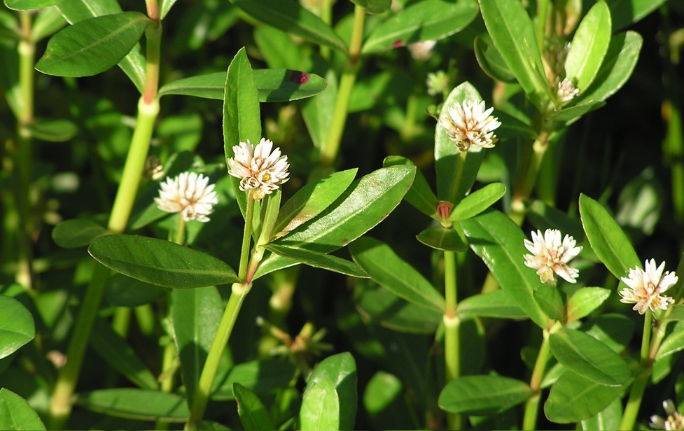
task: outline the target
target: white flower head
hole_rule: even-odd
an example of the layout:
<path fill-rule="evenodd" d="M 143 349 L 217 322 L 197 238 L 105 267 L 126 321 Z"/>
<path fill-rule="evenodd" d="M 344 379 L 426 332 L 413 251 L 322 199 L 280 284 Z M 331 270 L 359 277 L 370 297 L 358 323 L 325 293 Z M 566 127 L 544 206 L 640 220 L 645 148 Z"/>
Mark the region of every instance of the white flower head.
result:
<path fill-rule="evenodd" d="M 421 61 L 425 61 L 431 58 L 433 54 L 432 49 L 436 44 L 436 40 L 429 40 L 425 41 L 408 44 L 408 48 L 414 60 Z"/>
<path fill-rule="evenodd" d="M 579 89 L 576 88 L 572 80 L 566 78 L 557 83 L 556 93 L 557 91 L 558 100 L 564 103 L 571 100 L 579 94 Z"/>
<path fill-rule="evenodd" d="M 575 283 L 579 273 L 577 269 L 569 267 L 567 263 L 572 259 L 578 255 L 582 248 L 577 246 L 575 239 L 571 236 L 565 235 L 561 243 L 561 231 L 554 229 L 547 229 L 543 236 L 540 230 L 531 233 L 533 241 L 525 240 L 523 245 L 533 254 L 524 256 L 526 266 L 537 270 L 537 273 L 543 283 L 554 282 L 556 274 L 565 280 L 570 283 Z"/>
<path fill-rule="evenodd" d="M 253 197 L 258 200 L 278 189 L 278 187 L 289 179 L 287 156 L 282 156 L 279 148 L 273 149 L 273 142 L 263 137 L 259 144 L 254 148 L 250 142 L 240 142 L 239 145 L 233 147 L 234 157 L 228 160 L 229 174 L 240 179 L 240 191 L 246 191 L 253 190 Z"/>
<path fill-rule="evenodd" d="M 663 272 L 665 265 L 665 261 L 657 268 L 654 258 L 649 261 L 645 261 L 645 271 L 638 267 L 630 269 L 628 277 L 623 277 L 621 280 L 630 288 L 625 288 L 618 293 L 622 296 L 620 302 L 627 303 L 635 303 L 633 310 L 637 310 L 640 314 L 644 314 L 648 308 L 654 312 L 659 309 L 665 310 L 674 303 L 673 298 L 661 294 L 678 282 L 678 278 L 674 272 Z"/>
<path fill-rule="evenodd" d="M 684 415 L 678 412 L 672 400 L 667 400 L 663 402 L 663 406 L 668 416 L 666 420 L 661 417 L 656 415 L 651 416 L 649 425 L 653 429 L 676 430 L 684 430 Z"/>
<path fill-rule="evenodd" d="M 455 142 L 460 151 L 464 152 L 468 151 L 471 145 L 475 145 L 475 151 L 479 151 L 482 148 L 492 148 L 498 140 L 492 131 L 501 125 L 497 118 L 490 115 L 494 108 L 485 109 L 485 105 L 484 101 L 474 102 L 467 100 L 461 104 L 457 103 L 452 106 L 448 107 L 448 115 L 443 115 L 440 120 L 441 125 L 445 128 L 450 139 Z"/>
<path fill-rule="evenodd" d="M 214 204 L 215 206 L 218 202 L 217 194 L 214 190 L 215 184 L 208 185 L 209 178 L 203 175 L 192 172 L 185 172 L 173 178 L 168 178 L 160 184 L 159 197 L 155 198 L 158 208 L 169 213 L 176 213 L 181 212 L 185 221 L 194 220 L 202 222 L 209 221 L 208 215 L 212 213 Z"/>

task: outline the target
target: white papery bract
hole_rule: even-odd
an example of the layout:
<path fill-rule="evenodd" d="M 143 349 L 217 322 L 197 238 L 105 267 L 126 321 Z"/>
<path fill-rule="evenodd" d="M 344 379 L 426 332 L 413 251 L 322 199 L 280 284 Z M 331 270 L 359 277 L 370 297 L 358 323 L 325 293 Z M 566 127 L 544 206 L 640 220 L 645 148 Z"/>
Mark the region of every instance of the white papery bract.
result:
<path fill-rule="evenodd" d="M 638 267 L 630 269 L 628 276 L 621 279 L 628 287 L 620 291 L 621 302 L 626 303 L 635 303 L 633 310 L 637 310 L 640 314 L 644 314 L 648 308 L 652 311 L 660 310 L 665 310 L 671 306 L 674 302 L 673 298 L 661 294 L 677 283 L 678 278 L 674 272 L 663 272 L 665 265 L 665 261 L 657 267 L 654 259 L 645 262 L 645 271 Z"/>
<path fill-rule="evenodd" d="M 569 101 L 576 97 L 579 93 L 579 89 L 576 88 L 574 82 L 566 78 L 557 83 L 556 89 L 558 100 L 564 103 Z"/>
<path fill-rule="evenodd" d="M 203 175 L 192 172 L 185 172 L 173 178 L 168 178 L 160 184 L 159 198 L 155 198 L 158 208 L 169 213 L 181 213 L 185 221 L 194 220 L 205 222 L 209 221 L 208 215 L 212 213 L 214 205 L 218 204 L 218 197 L 214 190 L 215 184 L 208 185 L 209 179 Z"/>
<path fill-rule="evenodd" d="M 450 139 L 455 142 L 461 152 L 466 152 L 474 145 L 474 150 L 478 151 L 482 148 L 492 148 L 498 140 L 492 131 L 501 125 L 497 118 L 490 115 L 494 108 L 485 109 L 485 101 L 475 102 L 467 100 L 462 103 L 457 103 L 447 108 L 448 115 L 443 115 L 440 119 L 440 123 L 445 129 Z"/>
<path fill-rule="evenodd" d="M 678 412 L 673 401 L 671 400 L 667 400 L 663 402 L 663 407 L 668 415 L 669 416 L 665 419 L 657 415 L 650 416 L 650 426 L 652 429 L 667 430 L 684 430 L 684 416 Z"/>
<path fill-rule="evenodd" d="M 575 283 L 579 273 L 577 269 L 569 267 L 567 263 L 572 259 L 578 255 L 582 248 L 577 246 L 575 240 L 572 236 L 566 235 L 561 242 L 561 231 L 554 229 L 547 229 L 543 236 L 540 230 L 531 233 L 533 241 L 525 240 L 523 245 L 533 254 L 524 256 L 526 266 L 536 269 L 541 281 L 545 283 L 554 282 L 556 274 L 570 283 Z"/>
<path fill-rule="evenodd" d="M 233 147 L 234 157 L 228 160 L 229 174 L 240 179 L 240 191 L 252 191 L 254 199 L 258 200 L 278 189 L 278 187 L 289 179 L 287 156 L 282 156 L 279 148 L 273 149 L 273 142 L 263 137 L 259 144 L 255 147 L 248 141 Z"/>

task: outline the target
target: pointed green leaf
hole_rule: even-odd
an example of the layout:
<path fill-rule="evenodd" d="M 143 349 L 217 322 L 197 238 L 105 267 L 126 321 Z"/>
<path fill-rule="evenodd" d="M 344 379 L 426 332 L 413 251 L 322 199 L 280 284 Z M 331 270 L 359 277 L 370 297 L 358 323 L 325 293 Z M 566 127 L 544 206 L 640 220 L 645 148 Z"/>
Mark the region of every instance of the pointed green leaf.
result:
<path fill-rule="evenodd" d="M 223 400 L 231 400 L 235 398 L 233 391 L 233 384 L 237 382 L 259 395 L 268 395 L 277 390 L 288 386 L 295 376 L 297 369 L 289 362 L 285 360 L 275 359 L 267 359 L 265 360 L 256 360 L 236 365 L 231 368 L 223 381 L 215 381 L 214 388 L 212 392 L 211 399 L 216 401 Z"/>
<path fill-rule="evenodd" d="M 382 221 L 399 203 L 410 187 L 415 173 L 415 167 L 409 166 L 393 166 L 374 171 L 351 185 L 339 199 L 339 205 L 328 209 L 315 218 L 293 230 L 290 234 L 276 241 L 275 245 L 280 245 L 303 248 L 324 253 L 328 253 L 349 244 Z"/>
<path fill-rule="evenodd" d="M 202 252 L 194 250 L 163 240 L 132 235 L 111 235 L 96 239 L 89 248 L 89 253 L 99 262 L 117 272 L 142 281 L 164 287 L 177 288 L 193 288 L 232 283 L 239 281 L 233 269 L 222 261 Z"/>
<path fill-rule="evenodd" d="M 238 383 L 233 383 L 233 389 L 238 405 L 238 412 L 242 425 L 246 431 L 252 431 L 271 430 L 276 429 L 271 421 L 268 412 L 261 401 L 256 394 Z"/>
<path fill-rule="evenodd" d="M 537 43 L 533 24 L 523 6 L 519 0 L 479 0 L 481 12 L 488 32 L 499 52 L 523 89 L 526 95 L 538 110 L 542 111 L 545 105 L 544 101 L 551 98 L 549 85 L 546 80 L 540 52 Z"/>
<path fill-rule="evenodd" d="M 36 43 L 46 37 L 55 33 L 68 24 L 64 17 L 60 13 L 56 7 L 48 7 L 39 11 L 31 27 L 31 38 L 35 44 Z"/>
<path fill-rule="evenodd" d="M 601 204 L 585 195 L 581 195 L 579 205 L 582 223 L 588 239 L 594 252 L 614 276 L 619 279 L 627 275 L 630 268 L 641 267 L 641 263 L 630 241 L 620 227 Z"/>
<path fill-rule="evenodd" d="M 364 9 L 365 12 L 369 14 L 381 14 L 389 10 L 391 4 L 391 0 L 350 0 L 351 2 Z"/>
<path fill-rule="evenodd" d="M 540 327 L 547 328 L 548 318 L 537 305 L 533 296 L 534 289 L 542 283 L 534 270 L 525 266 L 523 256 L 528 253 L 524 245 L 525 236 L 517 225 L 501 212 L 494 210 L 489 210 L 473 218 L 460 222 L 473 251 L 482 258 L 500 285 L 526 314 Z"/>
<path fill-rule="evenodd" d="M 521 381 L 505 377 L 485 375 L 473 375 L 458 378 L 448 382 L 440 394 L 438 402 L 440 408 L 450 413 L 476 415 L 486 415 L 498 413 L 508 409 L 527 400 L 533 393 L 528 384 Z"/>
<path fill-rule="evenodd" d="M 352 257 L 370 276 L 372 280 L 404 299 L 417 305 L 439 312 L 443 312 L 445 305 L 444 298 L 422 275 L 409 264 L 403 260 L 386 244 L 370 237 L 362 237 L 349 246 Z"/>
<path fill-rule="evenodd" d="M 534 289 L 534 299 L 541 310 L 551 319 L 557 321 L 562 321 L 564 313 L 564 303 L 559 290 L 555 287 L 543 284 Z"/>
<path fill-rule="evenodd" d="M 684 321 L 677 321 L 669 331 L 669 333 L 661 345 L 656 355 L 656 360 L 658 360 L 672 354 L 680 351 L 684 349 Z"/>
<path fill-rule="evenodd" d="M 91 76 L 105 71 L 117 64 L 128 54 L 138 42 L 148 26 L 154 23 L 144 15 L 133 11 L 87 19 L 64 29 L 51 38 L 43 56 L 36 65 L 36 69 L 50 75 L 72 77 Z"/>
<path fill-rule="evenodd" d="M 24 11 L 41 9 L 50 6 L 57 4 L 64 0 L 4 0 L 5 5 L 10 9 Z"/>
<path fill-rule="evenodd" d="M 630 371 L 624 360 L 616 353 L 607 346 L 594 338 L 582 332 L 565 328 L 561 329 L 551 334 L 549 338 L 550 349 L 555 358 L 569 370 L 581 375 L 585 378 L 597 383 L 609 386 L 619 386 L 625 384 L 631 377 Z"/>
<path fill-rule="evenodd" d="M 159 10 L 160 8 L 160 20 L 163 20 L 177 0 L 161 0 Z"/>
<path fill-rule="evenodd" d="M 475 19 L 478 10 L 476 2 L 472 0 L 464 0 L 456 2 L 452 2 L 441 0 L 426 0 L 410 6 L 388 19 L 376 27 L 363 45 L 362 52 L 365 54 L 383 51 L 417 42 L 442 39 L 463 29 Z"/>
<path fill-rule="evenodd" d="M 570 298 L 567 305 L 567 318 L 569 322 L 583 318 L 599 307 L 610 296 L 611 291 L 607 289 L 595 287 L 585 287 L 577 290 Z"/>
<path fill-rule="evenodd" d="M 469 219 L 484 211 L 500 199 L 506 193 L 506 188 L 504 184 L 500 183 L 492 183 L 470 194 L 461 200 L 452 211 L 449 217 L 449 221 L 455 222 Z"/>
<path fill-rule="evenodd" d="M 624 315 L 614 314 L 605 314 L 585 322 L 580 326 L 580 330 L 598 340 L 617 353 L 621 353 L 627 346 L 631 340 L 634 330 L 634 325 L 633 321 Z"/>
<path fill-rule="evenodd" d="M 557 423 L 572 423 L 587 419 L 603 410 L 612 402 L 621 395 L 627 385 L 617 386 L 606 386 L 587 379 L 571 371 L 566 371 L 552 386 L 549 396 L 544 405 L 544 411 L 548 419 Z"/>
<path fill-rule="evenodd" d="M 354 168 L 340 172 L 337 172 L 327 177 L 308 184 L 300 189 L 281 207 L 276 224 L 273 231 L 277 237 L 283 236 L 302 224 L 310 220 L 327 208 L 349 187 L 357 173 L 358 169 Z"/>
<path fill-rule="evenodd" d="M 95 2 L 88 0 L 68 0 L 60 3 L 56 6 L 64 17 L 71 25 L 87 19 L 100 16 L 118 14 L 123 12 L 117 0 L 99 0 Z M 142 94 L 145 80 L 145 59 L 139 44 L 135 44 L 134 48 L 117 64 L 126 74 L 141 94 Z"/>
<path fill-rule="evenodd" d="M 316 43 L 346 52 L 347 48 L 343 40 L 324 22 L 317 16 L 307 10 L 296 2 L 285 2 L 281 0 L 230 0 L 233 4 L 241 9 L 246 13 L 260 21 L 284 31 L 290 34 L 298 36 L 310 41 Z"/>
<path fill-rule="evenodd" d="M 173 329 L 174 338 L 180 361 L 182 376 L 189 402 L 191 405 L 198 386 L 200 375 L 220 322 L 223 312 L 222 299 L 216 287 L 211 286 L 200 289 L 192 289 L 174 290 L 171 294 L 170 316 Z"/>
<path fill-rule="evenodd" d="M 599 1 L 590 9 L 580 23 L 576 31 L 569 49 L 565 63 L 565 70 L 567 78 L 576 81 L 576 86 L 581 92 L 588 88 L 599 70 L 609 46 L 611 35 L 611 21 L 610 12 L 607 5 L 604 1 Z"/>
<path fill-rule="evenodd" d="M 120 274 L 115 274 L 106 281 L 104 296 L 107 302 L 111 305 L 122 307 L 135 307 L 151 303 L 165 294 L 166 290 L 158 286 L 140 281 Z"/>
<path fill-rule="evenodd" d="M 45 426 L 42 422 L 38 415 L 25 400 L 18 395 L 10 391 L 5 387 L 0 390 L 0 429 L 5 430 L 46 430 Z"/>
<path fill-rule="evenodd" d="M 318 75 L 287 69 L 258 69 L 253 71 L 260 102 L 282 102 L 296 100 L 314 96 L 322 92 L 327 86 L 325 80 Z M 223 100 L 226 77 L 226 73 L 219 72 L 203 75 L 179 79 L 163 86 L 159 91 L 159 96 L 170 95 L 181 95 L 212 99 Z"/>
<path fill-rule="evenodd" d="M 607 431 L 619 429 L 622 417 L 622 413 L 623 407 L 620 399 L 616 398 L 604 409 L 595 415 L 586 419 L 581 421 L 581 429 L 586 430 Z"/>
<path fill-rule="evenodd" d="M 35 334 L 34 320 L 30 312 L 18 301 L 8 296 L 0 295 L 0 310 L 3 310 L 0 314 L 0 359 L 4 358 L 10 355 L 34 338 Z"/>
<path fill-rule="evenodd" d="M 95 239 L 108 233 L 107 229 L 92 221 L 83 219 L 72 219 L 60 223 L 52 230 L 52 238 L 58 246 L 65 248 L 75 248 L 89 245 Z"/>
<path fill-rule="evenodd" d="M 132 382 L 143 389 L 157 390 L 159 386 L 155 377 L 125 340 L 113 330 L 110 324 L 98 317 L 95 321 L 89 341 L 91 346 L 107 363 Z"/>
<path fill-rule="evenodd" d="M 334 113 L 335 102 L 337 97 L 337 76 L 335 71 L 331 67 L 325 72 L 319 72 L 323 75 L 327 85 L 326 89 L 318 95 L 305 101 L 302 108 L 302 113 L 305 123 L 315 147 L 320 148 L 327 138 L 327 134 L 331 124 Z"/>
<path fill-rule="evenodd" d="M 458 316 L 462 319 L 477 317 L 477 316 L 507 319 L 526 319 L 527 315 L 520 309 L 504 290 L 499 289 L 485 294 L 480 294 L 469 297 L 464 300 L 459 302 L 457 309 Z"/>
<path fill-rule="evenodd" d="M 603 101 L 614 94 L 624 85 L 631 75 L 638 60 L 643 41 L 642 37 L 638 33 L 631 31 L 621 34 L 612 37 L 601 67 L 589 88 L 582 91 L 576 102 L 578 104 L 594 101 Z"/>
<path fill-rule="evenodd" d="M 125 388 L 105 389 L 79 394 L 76 400 L 76 404 L 96 412 L 110 416 L 151 421 L 176 422 L 185 422 L 189 417 L 189 412 L 186 400 L 179 395 L 155 391 Z"/>
<path fill-rule="evenodd" d="M 572 122 L 578 119 L 582 116 L 588 113 L 604 106 L 605 102 L 599 101 L 601 102 L 590 102 L 565 108 L 551 112 L 548 116 L 549 119 L 560 122 Z"/>
<path fill-rule="evenodd" d="M 353 357 L 350 353 L 346 352 L 325 358 L 314 370 L 308 380 L 300 413 L 300 424 L 302 430 L 309 429 L 317 430 L 322 429 L 336 429 L 345 430 L 354 429 L 357 401 L 356 376 L 356 365 Z"/>
<path fill-rule="evenodd" d="M 515 82 L 515 77 L 509 68 L 502 56 L 494 44 L 488 43 L 480 37 L 476 37 L 474 43 L 474 51 L 478 62 L 481 68 L 490 78 L 504 82 Z"/>
<path fill-rule="evenodd" d="M 62 119 L 48 120 L 40 119 L 36 119 L 30 123 L 28 127 L 33 137 L 48 142 L 64 142 L 70 140 L 74 137 L 78 130 L 76 125 L 70 121 Z"/>
<path fill-rule="evenodd" d="M 467 250 L 467 245 L 465 241 L 453 227 L 447 228 L 440 226 L 432 226 L 420 232 L 416 237 L 421 243 L 436 250 L 456 252 L 461 252 Z"/>
<path fill-rule="evenodd" d="M 663 321 L 667 322 L 670 321 L 680 321 L 684 320 L 684 305 L 675 305 L 671 307 L 671 312 L 665 317 Z"/>
<path fill-rule="evenodd" d="M 626 2 L 623 0 L 607 0 L 610 10 L 613 20 L 613 27 L 615 31 L 639 21 L 657 9 L 662 5 L 666 3 L 667 0 L 629 0 Z"/>
<path fill-rule="evenodd" d="M 410 190 L 406 193 L 404 200 L 429 217 L 437 219 L 437 210 L 438 200 L 421 171 L 417 168 L 414 180 Z M 384 159 L 383 164 L 384 167 L 399 165 L 408 165 L 412 166 L 413 164 L 409 159 L 399 156 L 389 156 Z"/>
<path fill-rule="evenodd" d="M 355 277 L 366 278 L 370 276 L 355 263 L 335 256 L 298 248 L 286 247 L 272 244 L 265 247 L 274 253 L 310 266 L 327 270 L 338 273 Z"/>

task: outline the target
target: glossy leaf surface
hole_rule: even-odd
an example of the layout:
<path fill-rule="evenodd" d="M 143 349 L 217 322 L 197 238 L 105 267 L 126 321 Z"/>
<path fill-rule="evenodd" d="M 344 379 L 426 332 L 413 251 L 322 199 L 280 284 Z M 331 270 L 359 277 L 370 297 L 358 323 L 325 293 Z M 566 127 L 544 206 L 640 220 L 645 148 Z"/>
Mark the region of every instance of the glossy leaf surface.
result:
<path fill-rule="evenodd" d="M 567 313 L 568 321 L 578 320 L 586 316 L 600 306 L 610 296 L 611 291 L 607 289 L 595 287 L 585 287 L 578 290 L 569 298 L 567 306 Z"/>
<path fill-rule="evenodd" d="M 413 183 L 410 189 L 407 193 L 404 198 L 407 202 L 429 217 L 433 218 L 437 218 L 437 210 L 438 200 L 421 171 L 417 168 Z M 384 167 L 399 165 L 414 165 L 410 160 L 401 156 L 388 156 L 383 162 Z"/>
<path fill-rule="evenodd" d="M 125 388 L 105 389 L 79 394 L 76 400 L 76 404 L 93 411 L 112 416 L 141 420 L 171 422 L 183 422 L 187 421 L 189 414 L 186 400 L 179 395 L 155 391 Z"/>
<path fill-rule="evenodd" d="M 274 253 L 299 262 L 316 268 L 320 268 L 350 276 L 365 278 L 369 276 L 363 269 L 353 262 L 334 256 L 305 249 L 281 246 L 277 245 L 269 245 L 265 247 Z"/>
<path fill-rule="evenodd" d="M 606 386 L 587 379 L 571 371 L 566 371 L 552 387 L 548 398 L 544 405 L 544 411 L 549 420 L 558 423 L 572 423 L 587 419 L 603 410 L 614 400 L 619 397 L 624 389 L 624 386 Z"/>
<path fill-rule="evenodd" d="M 256 394 L 238 383 L 233 383 L 233 392 L 238 403 L 238 412 L 242 425 L 246 431 L 252 431 L 271 430 L 275 428 L 269 416 L 268 412 L 261 401 Z"/>
<path fill-rule="evenodd" d="M 495 45 L 487 43 L 482 39 L 476 36 L 474 43 L 474 52 L 481 68 L 490 78 L 505 82 L 515 82 L 515 77 L 510 70 Z"/>
<path fill-rule="evenodd" d="M 576 80 L 576 86 L 581 92 L 589 86 L 598 72 L 608 48 L 611 37 L 611 21 L 610 12 L 605 2 L 599 1 L 590 9 L 582 20 L 572 40 L 567 56 L 565 67 L 566 76 L 572 80 Z"/>
<path fill-rule="evenodd" d="M 211 398 L 214 400 L 231 400 L 235 398 L 233 391 L 233 384 L 237 382 L 259 395 L 268 395 L 278 389 L 285 388 L 294 377 L 297 369 L 290 362 L 278 359 L 267 359 L 265 360 L 256 360 L 235 365 L 230 370 L 222 382 L 215 381 L 214 387 Z"/>
<path fill-rule="evenodd" d="M 484 211 L 500 199 L 506 193 L 506 188 L 504 184 L 500 183 L 491 183 L 480 189 L 475 191 L 464 198 L 458 203 L 452 211 L 449 220 L 453 222 L 466 220 L 475 216 Z"/>
<path fill-rule="evenodd" d="M 504 411 L 523 402 L 532 395 L 532 391 L 528 385 L 521 381 L 505 377 L 484 375 L 475 375 L 460 377 L 448 383 L 441 392 L 438 403 L 440 407 L 447 412 L 474 415 L 486 415 Z"/>
<path fill-rule="evenodd" d="M 443 251 L 460 252 L 467 250 L 467 245 L 463 238 L 453 228 L 447 228 L 440 226 L 432 226 L 420 232 L 416 237 L 421 243 L 431 248 Z"/>
<path fill-rule="evenodd" d="M 0 429 L 5 430 L 46 430 L 45 426 L 35 411 L 31 407 L 28 402 L 16 394 L 3 387 L 0 391 Z"/>
<path fill-rule="evenodd" d="M 17 300 L 8 296 L 0 295 L 0 310 L 3 310 L 0 314 L 0 359 L 7 357 L 16 351 L 34 338 L 35 334 L 34 320 L 30 312 Z"/>
<path fill-rule="evenodd" d="M 485 294 L 480 294 L 469 297 L 459 302 L 457 310 L 458 315 L 461 319 L 470 318 L 478 316 L 508 319 L 524 319 L 528 317 L 515 303 L 504 290 L 499 289 Z"/>

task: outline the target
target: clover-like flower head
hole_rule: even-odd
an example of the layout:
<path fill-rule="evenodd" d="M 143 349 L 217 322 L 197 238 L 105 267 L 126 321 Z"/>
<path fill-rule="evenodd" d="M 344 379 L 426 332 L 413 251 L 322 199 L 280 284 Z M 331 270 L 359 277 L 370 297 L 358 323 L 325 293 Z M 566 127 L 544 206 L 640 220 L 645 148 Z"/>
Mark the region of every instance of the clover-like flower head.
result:
<path fill-rule="evenodd" d="M 155 198 L 158 208 L 169 213 L 181 213 L 185 221 L 194 220 L 202 222 L 209 221 L 208 215 L 212 213 L 214 205 L 218 204 L 218 197 L 214 190 L 215 184 L 208 185 L 209 178 L 203 175 L 192 172 L 185 172 L 173 178 L 168 177 L 165 182 L 160 183 L 159 197 Z"/>
<path fill-rule="evenodd" d="M 663 272 L 665 265 L 665 261 L 657 267 L 654 259 L 645 262 L 645 271 L 638 267 L 630 269 L 628 276 L 621 279 L 628 287 L 620 291 L 621 302 L 626 303 L 635 303 L 633 310 L 637 310 L 640 314 L 644 314 L 648 308 L 652 311 L 660 309 L 665 310 L 674 303 L 673 298 L 662 294 L 675 284 L 678 278 L 674 272 Z"/>
<path fill-rule="evenodd" d="M 526 266 L 536 269 L 541 281 L 545 283 L 555 283 L 555 275 L 559 276 L 570 283 L 575 283 L 579 273 L 577 269 L 569 267 L 567 263 L 572 259 L 578 255 L 582 248 L 577 246 L 575 239 L 571 236 L 565 235 L 561 243 L 561 231 L 554 229 L 547 229 L 543 236 L 540 230 L 531 233 L 533 241 L 525 240 L 523 245 L 533 254 L 524 256 Z"/>
<path fill-rule="evenodd" d="M 228 160 L 229 174 L 240 179 L 240 191 L 253 191 L 253 197 L 258 200 L 278 189 L 278 187 L 289 179 L 287 156 L 282 156 L 279 148 L 273 149 L 273 142 L 263 137 L 259 144 L 254 148 L 250 142 L 240 142 L 239 145 L 233 147 L 234 157 Z"/>
<path fill-rule="evenodd" d="M 445 129 L 450 139 L 455 142 L 461 152 L 467 152 L 473 144 L 476 152 L 483 148 L 492 148 L 498 140 L 492 131 L 501 125 L 497 118 L 491 115 L 493 108 L 485 109 L 485 105 L 484 101 L 474 102 L 467 100 L 462 103 L 457 103 L 452 106 L 448 107 L 448 115 L 443 115 L 440 119 L 440 123 Z"/>
<path fill-rule="evenodd" d="M 667 430 L 684 430 L 684 415 L 678 412 L 673 401 L 671 400 L 667 400 L 663 402 L 663 406 L 668 416 L 666 419 L 656 415 L 651 416 L 649 425 L 652 429 Z"/>

